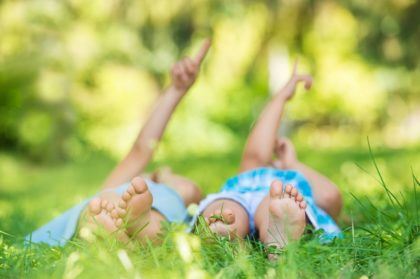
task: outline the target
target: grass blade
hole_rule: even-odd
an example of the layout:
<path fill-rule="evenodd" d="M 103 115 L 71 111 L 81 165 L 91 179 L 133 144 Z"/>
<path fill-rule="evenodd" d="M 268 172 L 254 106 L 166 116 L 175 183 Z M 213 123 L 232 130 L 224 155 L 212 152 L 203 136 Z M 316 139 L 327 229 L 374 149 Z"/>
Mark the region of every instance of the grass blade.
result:
<path fill-rule="evenodd" d="M 400 208 L 403 208 L 401 204 L 394 194 L 390 191 L 386 184 L 382 175 L 377 164 L 374 156 L 373 153 L 369 139 L 368 137 L 367 139 L 369 150 L 370 156 L 381 182 L 381 185 L 385 190 L 389 199 L 393 206 L 394 207 L 396 207 L 393 200 L 394 199 L 397 204 L 398 204 Z"/>

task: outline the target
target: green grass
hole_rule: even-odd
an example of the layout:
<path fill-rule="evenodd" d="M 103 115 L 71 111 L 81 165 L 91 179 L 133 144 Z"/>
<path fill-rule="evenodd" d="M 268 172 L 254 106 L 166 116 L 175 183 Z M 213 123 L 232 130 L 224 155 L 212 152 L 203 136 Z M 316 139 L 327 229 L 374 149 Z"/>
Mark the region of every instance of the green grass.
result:
<path fill-rule="evenodd" d="M 344 238 L 325 245 L 319 244 L 315 234 L 307 235 L 298 243 L 291 244 L 280 256 L 278 262 L 272 263 L 268 262 L 262 245 L 258 241 L 231 242 L 202 232 L 197 235 L 185 235 L 182 227 L 167 226 L 162 245 L 143 244 L 129 250 L 110 239 L 89 243 L 75 239 L 64 248 L 41 245 L 22 246 L 23 236 L 97 190 L 103 179 L 116 162 L 102 154 L 91 154 L 76 162 L 48 166 L 29 163 L 11 154 L 0 152 L 0 278 L 93 278 L 132 278 L 159 277 L 174 278 L 180 277 L 201 278 L 303 278 L 322 277 L 359 278 L 364 275 L 377 278 L 419 278 L 420 254 L 418 196 L 419 183 L 414 176 L 419 173 L 420 157 L 420 148 L 401 150 L 374 150 L 376 162 L 380 172 L 377 171 L 367 148 L 363 150 L 301 150 L 300 159 L 323 172 L 339 185 L 344 195 L 345 207 L 340 223 L 344 231 Z M 154 165 L 168 164 L 178 172 L 195 179 L 207 194 L 216 191 L 225 178 L 235 174 L 239 158 L 239 151 L 228 154 L 189 158 L 169 158 Z"/>

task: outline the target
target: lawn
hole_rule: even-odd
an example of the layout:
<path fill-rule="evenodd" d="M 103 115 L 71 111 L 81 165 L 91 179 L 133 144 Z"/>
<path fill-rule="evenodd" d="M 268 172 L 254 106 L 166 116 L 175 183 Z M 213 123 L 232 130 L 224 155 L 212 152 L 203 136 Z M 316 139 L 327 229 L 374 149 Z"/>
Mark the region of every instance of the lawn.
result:
<path fill-rule="evenodd" d="M 315 277 L 366 278 L 419 278 L 420 249 L 418 199 L 417 194 L 419 183 L 414 176 L 420 173 L 420 148 L 400 149 L 384 149 L 373 147 L 373 153 L 379 172 L 377 171 L 369 149 L 365 146 L 357 149 L 299 151 L 301 160 L 323 172 L 339 185 L 343 193 L 345 205 L 340 224 L 344 231 L 344 237 L 329 244 L 320 244 L 317 240 L 317 233 L 307 235 L 298 243 L 291 244 L 281 254 L 277 262 L 268 262 L 263 248 L 259 242 L 252 240 L 230 242 L 226 239 L 215 237 L 204 232 L 194 235 L 185 234 L 182 227 L 168 226 L 161 245 L 143 244 L 129 250 L 110 239 L 88 242 L 75 239 L 64 248 L 41 245 L 22 246 L 23 236 L 97 190 L 102 181 L 116 162 L 102 153 L 88 154 L 76 161 L 55 165 L 46 165 L 28 162 L 11 153 L 0 153 L 0 278 L 7 278 L 162 278 L 188 277 L 193 278 L 311 278 Z M 195 179 L 206 193 L 216 191 L 225 178 L 235 174 L 240 152 L 234 151 L 228 154 L 189 158 L 170 158 L 154 163 L 155 166 L 168 165 L 178 172 Z"/>

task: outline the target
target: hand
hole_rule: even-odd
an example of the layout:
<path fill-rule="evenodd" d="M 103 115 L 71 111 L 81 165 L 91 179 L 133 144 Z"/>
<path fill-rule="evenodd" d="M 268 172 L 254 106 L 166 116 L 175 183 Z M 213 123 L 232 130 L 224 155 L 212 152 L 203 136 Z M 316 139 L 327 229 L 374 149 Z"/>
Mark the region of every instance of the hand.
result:
<path fill-rule="evenodd" d="M 204 59 L 211 45 L 210 39 L 206 39 L 200 50 L 194 59 L 187 57 L 180 61 L 175 64 L 172 69 L 172 78 L 173 86 L 178 90 L 184 93 L 192 86 L 196 79 L 202 62 Z"/>
<path fill-rule="evenodd" d="M 297 71 L 298 60 L 296 60 L 293 67 L 292 75 L 287 83 L 284 88 L 280 90 L 281 91 L 277 94 L 281 94 L 283 96 L 285 100 L 290 100 L 294 95 L 296 87 L 299 82 L 304 82 L 304 86 L 306 90 L 310 89 L 312 85 L 312 77 L 308 74 L 298 74 Z"/>
<path fill-rule="evenodd" d="M 287 138 L 280 138 L 276 140 L 276 142 L 274 150 L 277 160 L 273 162 L 274 166 L 281 169 L 286 169 L 293 168 L 293 167 L 298 161 L 295 149 L 293 143 Z"/>

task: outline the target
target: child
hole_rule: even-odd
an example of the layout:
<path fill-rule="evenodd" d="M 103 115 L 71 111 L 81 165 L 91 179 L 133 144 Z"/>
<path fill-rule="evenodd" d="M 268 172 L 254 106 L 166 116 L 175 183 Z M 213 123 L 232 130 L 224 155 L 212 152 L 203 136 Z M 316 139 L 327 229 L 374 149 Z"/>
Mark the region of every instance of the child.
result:
<path fill-rule="evenodd" d="M 261 114 L 247 141 L 240 168 L 240 174 L 227 180 L 220 193 L 210 195 L 200 203 L 199 212 L 205 219 L 211 231 L 220 235 L 243 238 L 247 235 L 258 233 L 260 240 L 268 246 L 284 247 L 289 240 L 299 240 L 308 221 L 317 229 L 325 230 L 324 238 L 333 237 L 339 234 L 340 230 L 334 221 L 339 215 L 342 205 L 340 192 L 336 186 L 328 179 L 297 160 L 292 143 L 286 139 L 276 140 L 276 133 L 278 129 L 285 103 L 293 97 L 297 84 L 303 82 L 307 90 L 311 88 L 312 78 L 308 75 L 297 74 L 297 63 L 295 63 L 292 75 L 287 84 L 269 102 Z M 268 167 L 272 162 L 274 150 L 279 158 L 274 164 L 277 168 Z"/>
<path fill-rule="evenodd" d="M 110 234 L 115 235 L 118 240 L 126 243 L 133 239 L 141 240 L 148 238 L 153 241 L 157 241 L 157 236 L 161 230 L 161 222 L 165 220 L 171 222 L 185 222 L 187 216 L 186 205 L 200 202 L 201 196 L 199 188 L 190 180 L 167 171 L 152 175 L 153 180 L 135 177 L 144 171 L 149 162 L 152 158 L 156 144 L 160 139 L 173 112 L 176 107 L 196 79 L 200 66 L 210 47 L 210 41 L 206 40 L 198 54 L 194 59 L 187 58 L 177 63 L 172 70 L 172 84 L 160 97 L 154 110 L 139 134 L 132 148 L 126 156 L 111 173 L 102 187 L 102 191 L 93 198 L 85 200 L 29 235 L 26 239 L 33 243 L 43 242 L 52 245 L 63 245 L 74 236 L 79 226 L 81 235 L 94 231 L 100 226 Z M 132 183 L 127 183 L 130 179 Z"/>

